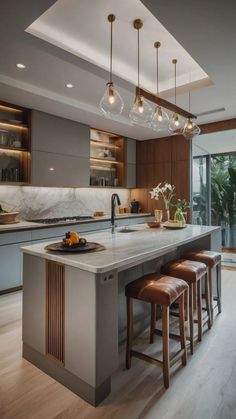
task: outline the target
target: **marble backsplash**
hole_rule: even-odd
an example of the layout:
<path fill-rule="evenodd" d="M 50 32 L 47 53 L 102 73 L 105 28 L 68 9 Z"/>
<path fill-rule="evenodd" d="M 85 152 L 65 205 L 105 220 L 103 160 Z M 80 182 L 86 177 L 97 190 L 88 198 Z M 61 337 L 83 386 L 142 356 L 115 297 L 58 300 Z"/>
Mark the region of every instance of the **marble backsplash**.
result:
<path fill-rule="evenodd" d="M 27 220 L 37 218 L 49 218 L 79 215 L 92 215 L 96 211 L 103 211 L 107 214 L 110 214 L 110 202 L 112 193 L 118 193 L 121 200 L 122 205 L 128 206 L 130 199 L 130 191 L 126 189 L 118 189 L 74 188 L 57 188 L 10 186 L 0 186 L 0 203 L 5 211 L 19 211 L 22 219 Z"/>

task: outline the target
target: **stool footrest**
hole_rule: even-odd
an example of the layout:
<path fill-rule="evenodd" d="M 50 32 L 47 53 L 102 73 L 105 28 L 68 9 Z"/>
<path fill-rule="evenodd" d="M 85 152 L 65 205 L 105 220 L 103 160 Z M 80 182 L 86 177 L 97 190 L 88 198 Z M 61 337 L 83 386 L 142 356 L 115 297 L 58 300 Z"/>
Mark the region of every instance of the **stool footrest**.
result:
<path fill-rule="evenodd" d="M 180 336 L 172 333 L 169 333 L 169 338 L 173 340 L 175 340 L 179 342 L 181 341 Z M 162 330 L 158 329 L 155 329 L 154 332 L 156 335 L 161 336 L 162 336 L 163 333 Z"/>
<path fill-rule="evenodd" d="M 141 352 L 135 351 L 136 350 L 131 350 L 131 356 L 133 356 L 140 359 L 145 361 L 151 364 L 153 364 L 162 368 L 163 368 L 163 362 L 147 355 Z"/>
<path fill-rule="evenodd" d="M 182 358 L 186 351 L 186 349 L 182 349 L 178 351 L 170 360 L 170 366 L 173 366 L 178 360 Z"/>

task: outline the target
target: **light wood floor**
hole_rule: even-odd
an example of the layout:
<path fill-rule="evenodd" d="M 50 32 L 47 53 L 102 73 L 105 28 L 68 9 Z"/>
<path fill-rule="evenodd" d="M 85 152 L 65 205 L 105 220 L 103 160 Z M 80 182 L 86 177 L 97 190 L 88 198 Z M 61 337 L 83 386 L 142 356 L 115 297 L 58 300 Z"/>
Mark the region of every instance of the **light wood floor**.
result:
<path fill-rule="evenodd" d="M 123 355 L 120 369 L 114 376 L 112 382 L 112 394 L 97 408 L 92 407 L 61 385 L 32 365 L 21 357 L 21 292 L 0 297 L 0 419 L 7 419 L 137 419 L 236 419 L 236 305 L 235 301 L 236 291 L 236 272 L 223 270 L 223 312 L 216 319 L 212 330 L 204 334 L 203 342 L 197 345 L 194 356 L 188 358 L 188 365 L 184 368 L 178 368 L 171 376 L 171 386 L 166 392 L 163 388 L 161 371 L 155 367 L 138 360 L 133 360 L 131 370 L 125 371 L 123 361 Z"/>

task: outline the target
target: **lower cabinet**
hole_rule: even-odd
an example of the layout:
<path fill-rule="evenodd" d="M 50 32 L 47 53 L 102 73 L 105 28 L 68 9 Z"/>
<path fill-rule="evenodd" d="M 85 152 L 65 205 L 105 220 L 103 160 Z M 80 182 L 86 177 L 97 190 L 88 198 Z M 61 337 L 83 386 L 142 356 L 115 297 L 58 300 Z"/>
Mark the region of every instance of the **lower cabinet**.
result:
<path fill-rule="evenodd" d="M 21 247 L 34 244 L 53 240 L 58 241 L 62 238 L 67 231 L 74 230 L 82 234 L 86 235 L 86 233 L 93 232 L 109 228 L 110 224 L 109 220 L 102 221 L 62 226 L 47 228 L 42 228 L 26 231 L 12 232 L 0 234 L 0 294 L 5 292 L 5 291 L 22 285 L 22 268 Z M 135 224 L 144 223 L 148 220 L 149 216 L 145 217 L 117 219 L 116 224 L 118 227 Z"/>
<path fill-rule="evenodd" d="M 32 242 L 26 242 L 22 243 L 12 244 L 0 246 L 0 292 L 4 290 L 17 287 L 22 285 L 22 272 L 21 255 L 20 248 L 25 245 L 30 245 Z"/>

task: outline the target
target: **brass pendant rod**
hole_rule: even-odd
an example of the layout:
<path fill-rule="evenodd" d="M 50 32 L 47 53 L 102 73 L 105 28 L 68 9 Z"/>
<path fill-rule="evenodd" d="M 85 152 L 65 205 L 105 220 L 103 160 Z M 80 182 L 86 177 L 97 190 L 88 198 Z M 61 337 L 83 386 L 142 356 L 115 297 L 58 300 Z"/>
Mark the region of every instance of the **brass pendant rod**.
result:
<path fill-rule="evenodd" d="M 113 23 L 115 20 L 115 16 L 114 14 L 110 14 L 109 16 L 108 14 L 108 21 L 109 21 L 111 25 L 110 30 L 110 79 L 109 84 L 112 84 L 113 82 L 113 65 L 112 67 L 113 61 Z"/>
<path fill-rule="evenodd" d="M 138 48 L 138 86 L 140 90 L 140 41 L 139 32 L 139 28 L 137 31 Z"/>
<path fill-rule="evenodd" d="M 142 27 L 143 27 L 143 23 L 141 19 L 135 19 L 133 23 L 134 28 L 137 30 L 137 40 L 138 52 L 137 56 L 138 62 L 138 90 L 136 94 L 136 95 L 140 96 L 140 92 L 139 94 L 140 88 L 140 41 L 139 32 Z"/>
<path fill-rule="evenodd" d="M 153 103 L 180 115 L 186 118 L 196 119 L 197 117 L 193 114 L 164 99 L 142 88 L 137 86 L 136 89 L 136 95 L 139 92 L 140 95 Z"/>
<path fill-rule="evenodd" d="M 156 48 L 156 76 L 157 92 L 157 97 L 159 94 L 159 49 L 161 45 L 162 44 L 158 41 L 154 43 L 154 47 Z"/>
<path fill-rule="evenodd" d="M 176 67 L 177 63 L 177 59 L 173 59 L 172 62 L 174 65 L 174 71 L 175 85 L 174 89 L 175 93 L 175 104 L 176 106 L 176 98 L 177 94 L 176 93 L 177 93 L 176 78 L 177 78 L 176 75 L 177 77 Z"/>

